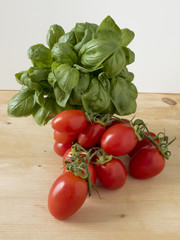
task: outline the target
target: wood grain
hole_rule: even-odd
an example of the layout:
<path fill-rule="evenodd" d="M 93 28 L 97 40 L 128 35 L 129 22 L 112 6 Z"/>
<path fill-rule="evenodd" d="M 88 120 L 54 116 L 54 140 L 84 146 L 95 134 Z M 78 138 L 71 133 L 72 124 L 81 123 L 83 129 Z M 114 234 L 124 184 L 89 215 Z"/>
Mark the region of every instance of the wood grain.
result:
<path fill-rule="evenodd" d="M 55 220 L 49 213 L 47 207 L 47 197 L 50 186 L 62 171 L 62 167 L 61 158 L 56 155 L 53 151 L 53 132 L 49 123 L 46 127 L 38 127 L 31 117 L 25 118 L 11 118 L 7 116 L 7 104 L 10 99 L 16 92 L 14 91 L 1 91 L 0 94 L 0 239 L 5 240 L 32 240 L 46 240 L 67 239 L 81 240 L 110 239 L 117 240 L 121 239 L 126 240 L 142 239 L 145 240 L 167 240 L 171 239 L 176 240 L 180 239 L 180 163 L 179 159 L 180 145 L 180 94 L 139 94 L 136 118 L 142 118 L 148 125 L 151 130 L 157 132 L 165 129 L 170 138 L 177 137 L 175 143 L 171 146 L 172 156 L 170 160 L 166 161 L 166 167 L 160 175 L 148 180 L 138 180 L 134 179 L 129 176 L 126 183 L 121 189 L 113 191 L 107 190 L 99 185 L 101 200 L 94 191 L 93 196 L 87 199 L 84 205 L 77 213 L 67 220 L 61 221 Z M 125 156 L 121 158 L 127 167 L 129 158 Z M 172 99 L 164 102 L 163 98 Z"/>

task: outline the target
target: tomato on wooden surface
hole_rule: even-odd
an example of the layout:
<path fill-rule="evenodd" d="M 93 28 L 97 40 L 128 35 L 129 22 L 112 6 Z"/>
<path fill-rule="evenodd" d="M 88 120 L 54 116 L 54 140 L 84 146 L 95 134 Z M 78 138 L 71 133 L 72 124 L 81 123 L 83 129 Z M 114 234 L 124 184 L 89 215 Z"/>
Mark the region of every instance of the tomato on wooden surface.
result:
<path fill-rule="evenodd" d="M 112 189 L 116 189 L 121 187 L 125 184 L 127 176 L 127 172 L 125 167 L 123 163 L 119 160 L 115 158 L 112 158 L 112 160 L 103 164 L 95 164 L 95 166 L 96 174 L 101 183 L 106 187 Z"/>
<path fill-rule="evenodd" d="M 59 143 L 71 143 L 77 139 L 77 134 L 69 134 L 61 132 L 55 130 L 54 133 L 54 140 Z"/>
<path fill-rule="evenodd" d="M 130 175 L 134 177 L 134 178 L 143 179 L 149 178 L 153 177 L 157 175 L 164 169 L 165 165 L 165 160 L 163 156 L 160 152 L 157 147 L 153 146 L 147 146 L 140 149 L 140 150 L 135 153 L 130 161 L 129 166 L 129 171 Z"/>
<path fill-rule="evenodd" d="M 140 149 L 146 146 L 152 146 L 153 144 L 150 140 L 144 137 L 141 141 L 138 141 L 135 147 L 129 154 L 130 157 L 131 155 L 131 157 Z M 152 132 L 149 132 L 151 136 L 152 137 L 156 137 L 156 134 Z M 159 144 L 159 140 L 157 139 L 153 140 L 158 144 Z M 147 132 L 143 132 L 147 135 L 149 134 Z"/>
<path fill-rule="evenodd" d="M 107 154 L 115 156 L 119 156 L 127 154 L 133 150 L 137 143 L 137 138 L 134 129 L 129 125 L 124 123 L 120 123 L 113 126 L 112 126 L 106 130 L 101 139 L 101 147 Z"/>
<path fill-rule="evenodd" d="M 87 123 L 87 121 L 86 116 L 84 112 L 80 110 L 67 110 L 60 113 L 55 116 L 52 122 L 52 128 L 60 132 L 63 132 L 71 134 L 75 134 L 79 133 L 86 127 Z"/>
<path fill-rule="evenodd" d="M 89 148 L 95 146 L 99 143 L 102 136 L 106 129 L 106 127 L 99 123 L 91 122 L 89 122 L 86 127 L 78 136 L 78 143 L 85 148 Z"/>
<path fill-rule="evenodd" d="M 68 149 L 72 146 L 72 143 L 61 143 L 55 142 L 54 145 L 54 150 L 59 156 L 63 157 L 63 156 Z"/>
<path fill-rule="evenodd" d="M 87 181 L 83 179 L 74 175 L 74 174 L 70 172 L 66 172 L 58 177 L 51 187 L 48 198 L 48 207 L 50 212 L 55 218 L 59 219 L 63 219 L 67 218 L 71 216 L 77 211 L 78 211 L 83 204 L 86 199 L 88 191 L 88 186 Z"/>

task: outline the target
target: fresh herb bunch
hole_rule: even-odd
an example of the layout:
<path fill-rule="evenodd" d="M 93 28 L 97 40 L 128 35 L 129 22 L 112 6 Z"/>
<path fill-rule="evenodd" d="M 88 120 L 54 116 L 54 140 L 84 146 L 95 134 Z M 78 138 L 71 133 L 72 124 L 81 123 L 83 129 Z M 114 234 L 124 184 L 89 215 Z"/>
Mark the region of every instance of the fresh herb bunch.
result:
<path fill-rule="evenodd" d="M 107 16 L 99 26 L 91 23 L 77 23 L 70 32 L 66 33 L 62 27 L 58 25 L 52 25 L 48 31 L 46 39 L 49 49 L 42 44 L 31 46 L 28 50 L 28 57 L 32 62 L 33 66 L 26 71 L 19 72 L 15 75 L 17 82 L 22 85 L 21 91 L 12 98 L 8 106 L 8 116 L 19 117 L 32 115 L 39 125 L 44 125 L 59 112 L 70 109 L 79 109 L 89 113 L 109 114 L 127 115 L 135 112 L 136 108 L 137 89 L 132 82 L 134 78 L 134 74 L 128 71 L 127 66 L 135 61 L 135 54 L 126 46 L 134 39 L 134 33 L 128 29 L 120 29 L 111 17 Z"/>

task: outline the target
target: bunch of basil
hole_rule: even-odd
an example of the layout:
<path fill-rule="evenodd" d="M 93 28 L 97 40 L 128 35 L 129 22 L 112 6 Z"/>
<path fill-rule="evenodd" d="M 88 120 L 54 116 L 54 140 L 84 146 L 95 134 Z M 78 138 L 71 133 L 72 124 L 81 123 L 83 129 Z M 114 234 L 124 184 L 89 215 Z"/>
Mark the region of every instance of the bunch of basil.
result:
<path fill-rule="evenodd" d="M 128 29 L 120 29 L 111 17 L 107 16 L 99 26 L 91 23 L 77 23 L 73 29 L 66 34 L 60 25 L 51 25 L 46 38 L 48 48 L 41 44 L 34 45 L 28 49 L 28 56 L 34 66 L 25 71 L 20 72 L 15 75 L 17 82 L 22 85 L 21 91 L 12 98 L 8 106 L 8 115 L 16 117 L 28 116 L 32 114 L 36 122 L 40 125 L 44 125 L 59 112 L 69 109 L 80 109 L 89 113 L 96 113 L 103 114 L 108 113 L 122 115 L 127 115 L 135 112 L 136 106 L 137 90 L 135 86 L 131 83 L 134 77 L 133 73 L 128 71 L 127 65 L 132 63 L 135 58 L 134 53 L 126 46 L 131 42 L 134 37 L 134 33 Z"/>

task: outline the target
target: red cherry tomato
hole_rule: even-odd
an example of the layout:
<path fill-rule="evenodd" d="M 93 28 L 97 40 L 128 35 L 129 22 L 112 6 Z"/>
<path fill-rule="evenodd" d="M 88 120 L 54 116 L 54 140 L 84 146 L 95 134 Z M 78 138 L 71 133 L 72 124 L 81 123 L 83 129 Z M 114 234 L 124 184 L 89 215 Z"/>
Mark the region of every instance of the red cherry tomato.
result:
<path fill-rule="evenodd" d="M 86 127 L 87 123 L 87 121 L 86 116 L 84 112 L 80 110 L 67 110 L 60 113 L 55 116 L 52 122 L 52 128 L 60 132 L 62 132 L 71 134 L 75 134 L 79 133 Z"/>
<path fill-rule="evenodd" d="M 88 168 L 90 176 L 91 183 L 94 184 L 96 183 L 96 172 L 94 167 L 93 164 L 89 163 Z M 65 160 L 68 159 L 68 161 L 72 161 L 71 160 L 72 155 L 70 154 L 71 150 L 71 148 L 69 148 L 65 153 L 63 157 L 63 163 L 64 169 L 63 167 L 63 172 L 68 172 L 68 171 L 65 166 Z M 83 155 L 80 156 L 83 157 Z M 84 156 L 85 158 L 85 155 Z"/>
<path fill-rule="evenodd" d="M 56 142 L 54 144 L 54 150 L 58 155 L 62 157 L 65 153 L 72 145 L 72 143 L 63 143 L 65 144 Z"/>
<path fill-rule="evenodd" d="M 157 147 L 153 146 L 147 146 L 140 149 L 140 150 L 135 153 L 130 161 L 129 166 L 129 171 L 130 175 L 134 177 L 134 178 L 143 179 L 149 178 L 153 177 L 157 175 L 164 169 L 165 165 L 165 160 L 161 153 L 160 152 Z"/>
<path fill-rule="evenodd" d="M 78 143 L 85 148 L 89 148 L 94 146 L 98 144 L 99 143 L 102 136 L 106 129 L 107 128 L 99 123 L 91 122 L 89 122 L 86 127 L 78 136 Z"/>
<path fill-rule="evenodd" d="M 102 184 L 106 187 L 108 188 L 115 189 L 122 187 L 125 184 L 127 176 L 127 172 L 125 167 L 123 163 L 119 160 L 114 158 L 112 158 L 112 160 L 103 164 L 96 164 L 95 167 L 96 172 L 97 176 Z"/>
<path fill-rule="evenodd" d="M 73 134 L 69 134 L 61 132 L 55 130 L 54 133 L 54 140 L 59 143 L 71 143 L 75 140 L 77 139 L 77 135 L 75 134 L 71 135 Z"/>
<path fill-rule="evenodd" d="M 48 207 L 50 212 L 55 218 L 59 219 L 63 219 L 67 218 L 71 216 L 77 211 L 78 211 L 83 204 L 86 199 L 88 191 L 88 187 L 87 182 L 79 177 L 76 176 L 70 172 L 66 172 L 56 179 L 50 190 L 48 198 Z"/>
<path fill-rule="evenodd" d="M 129 125 L 124 123 L 119 123 L 121 124 L 117 124 L 107 129 L 103 135 L 101 139 L 101 147 L 107 154 L 115 156 L 119 156 L 124 155 L 132 151 L 136 145 L 137 143 L 137 138 L 133 128 Z"/>
<path fill-rule="evenodd" d="M 152 146 L 153 144 L 149 139 L 145 138 L 144 138 L 140 141 L 138 141 L 135 147 L 129 154 L 129 156 L 130 156 L 132 157 L 137 151 L 143 147 L 148 146 Z M 150 135 L 153 137 L 157 136 L 156 135 L 155 133 L 151 132 L 150 131 Z M 154 141 L 158 144 L 159 144 L 159 140 L 157 139 L 155 140 Z M 147 134 L 149 133 L 145 132 L 146 135 L 149 135 Z"/>

